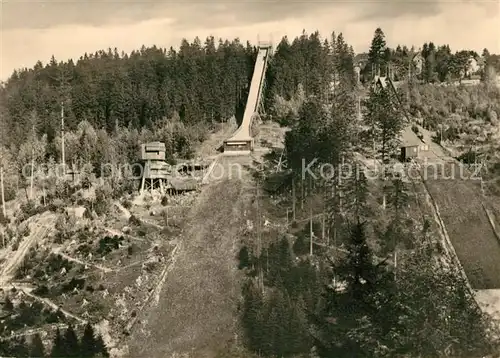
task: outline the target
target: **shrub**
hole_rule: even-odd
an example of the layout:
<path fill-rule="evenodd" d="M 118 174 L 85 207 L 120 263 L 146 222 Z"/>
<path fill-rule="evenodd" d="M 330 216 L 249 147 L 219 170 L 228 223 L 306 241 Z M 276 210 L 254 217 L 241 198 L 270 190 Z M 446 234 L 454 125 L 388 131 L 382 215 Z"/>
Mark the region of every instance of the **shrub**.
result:
<path fill-rule="evenodd" d="M 109 209 L 108 194 L 109 196 L 108 189 L 107 191 L 105 187 L 100 187 L 96 189 L 96 197 L 94 205 L 94 211 L 95 211 L 97 215 L 104 215 L 108 213 Z"/>
<path fill-rule="evenodd" d="M 48 295 L 49 293 L 49 288 L 45 285 L 39 285 L 41 286 L 37 286 L 35 290 L 32 292 L 36 295 L 43 296 L 41 297 Z"/>
<path fill-rule="evenodd" d="M 0 211 L 0 225 L 5 225 L 5 226 L 9 224 L 10 223 L 10 219 L 2 214 L 4 213 Z"/>
<path fill-rule="evenodd" d="M 130 219 L 129 217 L 129 223 L 132 225 L 139 226 L 141 225 L 141 221 L 134 215 L 131 215 Z"/>

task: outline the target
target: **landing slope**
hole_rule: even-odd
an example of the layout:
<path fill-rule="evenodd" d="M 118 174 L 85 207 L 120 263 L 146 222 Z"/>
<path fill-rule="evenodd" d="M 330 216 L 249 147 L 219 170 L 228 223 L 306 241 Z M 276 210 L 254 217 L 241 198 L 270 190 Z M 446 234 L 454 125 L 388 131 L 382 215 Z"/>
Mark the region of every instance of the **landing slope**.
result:
<path fill-rule="evenodd" d="M 500 288 L 500 243 L 497 239 L 492 229 L 485 211 L 482 206 L 483 197 L 482 197 L 478 180 L 457 178 L 453 180 L 449 179 L 435 179 L 433 169 L 429 167 L 429 176 L 426 185 L 430 193 L 437 205 L 442 219 L 454 248 L 473 289 L 491 289 Z M 447 163 L 445 169 L 447 177 L 451 177 L 451 167 L 456 163 Z"/>
<path fill-rule="evenodd" d="M 190 216 L 187 230 L 183 235 L 175 265 L 164 283 L 158 305 L 140 313 L 139 319 L 144 323 L 138 323 L 133 331 L 128 343 L 131 357 L 163 358 L 188 353 L 190 357 L 212 357 L 232 339 L 237 329 L 237 303 L 239 295 L 239 288 L 235 258 L 237 253 L 236 242 L 241 230 L 245 227 L 244 208 L 247 201 L 243 181 L 238 178 L 211 183 L 200 195 L 199 201 Z"/>

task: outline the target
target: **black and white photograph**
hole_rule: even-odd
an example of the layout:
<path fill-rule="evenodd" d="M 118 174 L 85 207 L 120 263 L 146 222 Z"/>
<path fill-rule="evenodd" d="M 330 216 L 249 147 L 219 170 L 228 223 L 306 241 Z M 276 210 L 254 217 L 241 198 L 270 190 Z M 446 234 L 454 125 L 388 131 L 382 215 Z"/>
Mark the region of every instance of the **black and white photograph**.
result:
<path fill-rule="evenodd" d="M 0 0 L 0 358 L 500 358 L 500 0 Z"/>

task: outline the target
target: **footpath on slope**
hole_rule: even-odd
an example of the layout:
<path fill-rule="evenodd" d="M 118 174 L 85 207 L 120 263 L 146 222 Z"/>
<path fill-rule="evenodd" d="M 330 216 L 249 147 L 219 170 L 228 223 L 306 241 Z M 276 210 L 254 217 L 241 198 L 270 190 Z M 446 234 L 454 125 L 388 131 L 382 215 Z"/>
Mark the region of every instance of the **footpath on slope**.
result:
<path fill-rule="evenodd" d="M 38 217 L 29 219 L 30 235 L 21 239 L 17 250 L 10 254 L 7 259 L 0 267 L 0 287 L 4 286 L 14 277 L 16 270 L 23 261 L 30 248 L 34 246 L 37 242 L 41 240 L 50 232 L 52 227 L 54 227 L 57 216 L 51 212 L 47 212 Z"/>
<path fill-rule="evenodd" d="M 182 245 L 177 253 L 175 264 L 166 278 L 156 304 L 145 309 L 139 316 L 139 321 L 132 331 L 128 341 L 130 357 L 164 358 L 188 353 L 190 357 L 213 357 L 233 339 L 238 329 L 237 303 L 240 295 L 240 289 L 236 259 L 238 238 L 246 222 L 244 214 L 249 195 L 245 183 L 247 179 L 238 178 L 234 178 L 213 182 L 204 188 L 186 223 L 187 230 L 182 236 Z M 241 159 L 222 160 L 225 166 L 235 161 L 240 163 Z"/>

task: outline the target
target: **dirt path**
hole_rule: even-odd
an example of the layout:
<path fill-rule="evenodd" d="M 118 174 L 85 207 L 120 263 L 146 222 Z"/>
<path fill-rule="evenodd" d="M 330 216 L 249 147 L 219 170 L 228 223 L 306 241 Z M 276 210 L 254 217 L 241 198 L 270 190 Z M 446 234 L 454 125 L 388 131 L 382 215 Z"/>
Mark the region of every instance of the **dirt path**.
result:
<path fill-rule="evenodd" d="M 13 254 L 9 255 L 7 261 L 2 266 L 0 273 L 0 287 L 5 286 L 12 278 L 17 268 L 22 262 L 30 247 L 34 246 L 37 241 L 40 240 L 50 232 L 50 228 L 54 226 L 55 224 L 56 215 L 52 213 L 48 213 L 43 215 L 35 221 L 30 223 L 30 228 L 31 232 L 29 236 L 23 239 L 20 243 L 17 250 Z"/>
<path fill-rule="evenodd" d="M 217 351 L 233 338 L 237 323 L 237 302 L 239 295 L 239 286 L 237 276 L 235 242 L 244 226 L 245 220 L 243 213 L 245 202 L 243 180 L 234 180 L 213 182 L 204 189 L 195 208 L 191 212 L 186 233 L 183 242 L 176 256 L 176 264 L 166 278 L 162 290 L 155 298 L 159 304 L 145 310 L 139 318 L 142 322 L 137 324 L 133 330 L 128 343 L 131 357 L 142 357 L 159 358 L 170 357 L 174 354 L 190 353 L 192 357 L 214 357 Z"/>
<path fill-rule="evenodd" d="M 52 253 L 56 255 L 60 255 L 63 258 L 76 263 L 80 264 L 84 266 L 90 266 L 102 271 L 106 273 L 110 273 L 116 270 L 109 268 L 96 264 L 85 262 L 81 260 L 72 257 L 62 252 L 60 252 L 60 248 L 58 249 L 54 249 L 53 248 Z"/>
<path fill-rule="evenodd" d="M 65 310 L 48 299 L 37 296 L 26 290 L 22 290 L 23 293 L 32 298 L 48 306 L 54 310 L 56 311 L 58 310 L 66 316 L 66 317 L 71 318 L 79 322 L 80 323 L 85 323 L 87 322 L 83 319 Z"/>

